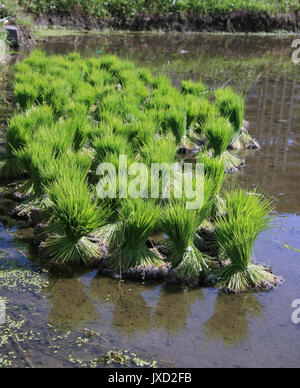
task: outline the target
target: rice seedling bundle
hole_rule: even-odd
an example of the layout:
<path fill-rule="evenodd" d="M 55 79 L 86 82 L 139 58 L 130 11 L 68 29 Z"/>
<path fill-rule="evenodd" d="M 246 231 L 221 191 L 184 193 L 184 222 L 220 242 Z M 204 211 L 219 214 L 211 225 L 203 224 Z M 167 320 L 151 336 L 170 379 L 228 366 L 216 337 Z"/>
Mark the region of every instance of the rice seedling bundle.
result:
<path fill-rule="evenodd" d="M 241 164 L 241 160 L 233 154 L 227 151 L 228 147 L 232 141 L 234 134 L 234 130 L 232 126 L 227 119 L 223 117 L 219 117 L 215 118 L 211 117 L 206 123 L 204 127 L 204 131 L 209 143 L 208 142 L 208 147 L 212 149 L 214 153 L 214 157 L 219 158 L 223 161 L 225 166 L 227 170 L 235 169 L 239 168 Z"/>
<path fill-rule="evenodd" d="M 156 231 L 161 215 L 161 208 L 155 204 L 153 200 L 144 200 L 139 198 L 129 200 L 124 202 L 120 210 L 119 219 L 120 221 L 115 230 L 111 239 L 111 244 L 112 254 L 108 261 L 108 266 L 117 272 L 121 270 L 128 270 L 135 267 L 144 266 L 162 265 L 164 263 L 158 253 L 148 247 L 146 243 L 148 238 Z"/>
<path fill-rule="evenodd" d="M 177 273 L 178 277 L 184 280 L 196 280 L 203 271 L 207 271 L 208 267 L 200 251 L 195 247 L 194 243 L 196 232 L 201 223 L 201 218 L 199 212 L 192 210 L 187 210 L 184 201 L 174 201 L 169 207 L 164 215 L 162 223 L 162 228 L 168 236 L 168 238 L 165 243 L 171 254 L 170 259 L 173 267 L 177 269 Z"/>
<path fill-rule="evenodd" d="M 214 94 L 216 102 L 216 105 L 223 116 L 229 119 L 233 126 L 236 132 L 240 131 L 242 129 L 245 113 L 245 107 L 244 98 L 238 94 L 231 88 L 227 87 L 228 88 L 220 88 L 216 90 Z"/>
<path fill-rule="evenodd" d="M 266 199 L 254 192 L 248 193 L 240 188 L 226 193 L 226 202 L 227 214 L 219 218 L 217 224 L 216 239 L 224 258 L 230 260 L 230 264 L 225 266 L 218 274 L 218 285 L 222 288 L 235 292 L 239 292 L 257 288 L 262 288 L 269 284 L 274 284 L 275 276 L 259 265 L 251 262 L 254 244 L 259 234 L 263 231 L 269 228 L 272 220 L 271 212 L 273 209 L 272 201 Z"/>
<path fill-rule="evenodd" d="M 205 86 L 201 81 L 197 82 L 189 81 L 182 81 L 182 93 L 186 95 L 190 94 L 192 95 L 199 96 L 197 97 L 208 95 L 208 92 Z"/>
<path fill-rule="evenodd" d="M 90 189 L 84 180 L 76 179 L 69 179 L 66 175 L 64 179 L 60 179 L 48 188 L 47 192 L 52 203 L 52 209 L 56 222 L 50 229 L 51 233 L 48 240 L 45 244 L 45 249 L 49 256 L 57 262 L 62 264 L 77 263 L 87 263 L 93 258 L 98 256 L 98 245 L 93 240 L 91 235 L 106 224 L 108 217 L 107 209 L 101 208 L 96 206 L 95 202 L 92 201 Z"/>

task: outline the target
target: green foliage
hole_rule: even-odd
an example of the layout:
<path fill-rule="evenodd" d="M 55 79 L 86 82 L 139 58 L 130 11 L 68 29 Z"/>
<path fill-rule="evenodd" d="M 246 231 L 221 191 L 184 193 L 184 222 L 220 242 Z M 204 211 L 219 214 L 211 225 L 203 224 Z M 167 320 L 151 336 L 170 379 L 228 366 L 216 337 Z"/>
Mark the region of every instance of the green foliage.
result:
<path fill-rule="evenodd" d="M 136 15 L 148 13 L 159 14 L 166 14 L 170 12 L 175 12 L 186 11 L 192 13 L 194 12 L 207 14 L 212 13 L 229 12 L 239 10 L 262 11 L 268 11 L 273 13 L 286 12 L 292 12 L 300 9 L 298 0 L 274 0 L 271 2 L 267 0 L 173 0 L 132 0 L 129 2 L 126 0 L 55 0 L 48 1 L 44 0 L 21 0 L 17 2 L 16 0 L 8 0 L 3 12 L 4 16 L 20 14 L 25 10 L 35 14 L 44 14 L 52 11 L 65 12 L 73 11 L 82 14 L 86 14 L 98 17 L 107 17 L 130 18 Z"/>

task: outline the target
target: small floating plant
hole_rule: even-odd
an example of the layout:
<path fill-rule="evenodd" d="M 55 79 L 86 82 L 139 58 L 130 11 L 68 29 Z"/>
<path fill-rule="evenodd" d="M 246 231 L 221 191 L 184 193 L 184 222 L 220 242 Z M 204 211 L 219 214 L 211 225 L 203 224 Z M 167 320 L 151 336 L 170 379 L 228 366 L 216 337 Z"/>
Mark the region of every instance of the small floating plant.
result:
<path fill-rule="evenodd" d="M 253 247 L 258 234 L 270 225 L 273 207 L 270 201 L 253 193 L 237 190 L 223 193 L 222 189 L 226 174 L 242 167 L 242 162 L 229 148 L 248 148 L 252 140 L 245 127 L 245 99 L 230 88 L 222 88 L 212 91 L 201 82 L 183 81 L 181 91 L 174 87 L 166 75 L 155 76 L 147 69 L 135 67 L 133 63 L 111 56 L 96 58 L 82 58 L 77 52 L 66 56 L 47 56 L 41 51 L 33 51 L 30 56 L 17 64 L 14 87 L 17 110 L 9 122 L 7 130 L 6 159 L 0 163 L 0 176 L 6 180 L 21 179 L 23 184 L 16 186 L 16 191 L 22 191 L 25 200 L 17 207 L 30 216 L 33 209 L 42 216 L 34 224 L 40 224 L 41 256 L 45 263 L 72 265 L 100 265 L 113 273 L 124 277 L 128 272 L 138 269 L 150 277 L 163 269 L 164 276 L 183 282 L 202 285 L 204 278 L 209 279 L 218 287 L 227 291 L 238 292 L 269 287 L 277 284 L 277 279 L 269 269 L 252 262 Z M 144 179 L 143 184 L 148 183 L 142 198 L 119 197 L 121 191 L 119 185 L 123 178 L 119 160 L 120 155 L 127 155 L 127 164 L 142 163 L 149 168 L 153 163 L 184 167 L 183 152 L 191 161 L 204 164 L 203 187 L 203 203 L 199 209 L 186 209 L 187 198 L 178 199 L 172 186 L 165 191 L 169 197 L 149 198 L 154 185 L 150 179 Z M 97 167 L 100 163 L 109 163 L 115 168 L 116 194 L 113 198 L 97 198 Z M 216 257 L 209 257 L 202 247 L 200 234 L 205 224 L 210 226 Z M 130 185 L 137 181 L 136 191 L 142 191 L 137 176 L 128 178 Z M 199 182 L 192 182 L 195 194 L 200 193 Z M 163 235 L 158 242 L 153 235 Z M 163 172 L 157 175 L 161 184 Z"/>

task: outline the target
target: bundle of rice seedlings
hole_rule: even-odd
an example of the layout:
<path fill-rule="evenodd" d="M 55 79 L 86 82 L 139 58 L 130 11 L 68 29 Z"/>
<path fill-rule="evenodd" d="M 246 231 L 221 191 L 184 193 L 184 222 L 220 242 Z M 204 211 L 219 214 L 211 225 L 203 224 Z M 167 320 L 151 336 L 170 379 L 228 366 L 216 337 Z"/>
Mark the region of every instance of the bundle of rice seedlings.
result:
<path fill-rule="evenodd" d="M 223 160 L 217 158 L 211 157 L 207 154 L 202 154 L 197 158 L 197 162 L 199 163 L 203 163 L 204 167 L 204 169 L 205 177 L 208 178 L 212 179 L 215 183 L 215 194 L 217 195 L 220 191 L 224 181 L 225 177 L 225 166 Z"/>
<path fill-rule="evenodd" d="M 159 91 L 159 93 L 161 96 L 165 96 L 169 93 L 172 92 L 172 85 L 171 80 L 164 74 L 154 78 L 152 81 L 152 87 L 155 91 Z"/>
<path fill-rule="evenodd" d="M 35 83 L 16 83 L 14 86 L 14 93 L 17 101 L 22 109 L 25 110 L 29 108 L 36 102 L 37 102 L 39 95 L 39 89 L 37 88 Z"/>
<path fill-rule="evenodd" d="M 215 118 L 210 118 L 206 123 L 204 128 L 205 134 L 209 142 L 208 147 L 213 149 L 214 153 L 214 157 L 221 159 L 224 163 L 226 169 L 230 170 L 234 168 L 238 168 L 241 164 L 241 160 L 231 153 L 228 152 L 227 149 L 233 138 L 234 131 L 231 125 L 228 120 L 222 117 Z"/>
<path fill-rule="evenodd" d="M 198 97 L 208 95 L 208 92 L 202 81 L 195 82 L 188 80 L 186 81 L 182 81 L 182 92 L 185 96 L 186 95 L 190 94 Z"/>
<path fill-rule="evenodd" d="M 214 94 L 216 102 L 216 105 L 223 116 L 229 119 L 233 126 L 236 132 L 240 131 L 242 129 L 245 113 L 245 107 L 244 98 L 240 95 L 235 92 L 230 86 L 226 88 L 220 88 L 216 90 Z"/>
<path fill-rule="evenodd" d="M 157 138 L 159 136 L 157 132 L 157 128 L 155 124 L 150 120 L 138 120 L 135 122 L 129 123 L 126 127 L 127 136 L 128 140 L 131 144 L 135 152 L 139 152 L 147 143 L 152 143 L 153 139 Z"/>
<path fill-rule="evenodd" d="M 83 115 L 83 111 L 79 110 L 78 115 L 71 116 L 65 120 L 61 120 L 55 127 L 63 134 L 60 136 L 64 136 L 64 134 L 69 137 L 72 147 L 77 151 L 83 147 L 87 140 L 89 132 L 92 130 L 91 121 L 87 119 L 85 115 Z"/>
<path fill-rule="evenodd" d="M 187 129 L 190 130 L 194 130 L 199 117 L 200 117 L 201 107 L 201 100 L 192 95 L 187 95 L 184 102 L 187 118 Z"/>
<path fill-rule="evenodd" d="M 163 218 L 162 223 L 162 230 L 166 233 L 168 237 L 165 243 L 171 254 L 169 258 L 174 268 L 177 268 L 177 275 L 180 279 L 188 281 L 193 281 L 197 280 L 202 272 L 206 272 L 208 268 L 204 258 L 199 250 L 195 247 L 194 243 L 197 229 L 202 222 L 199 212 L 195 210 L 187 210 L 184 201 L 173 201 L 170 205 Z"/>
<path fill-rule="evenodd" d="M 148 69 L 144 68 L 139 68 L 137 71 L 137 75 L 139 79 L 143 82 L 145 86 L 149 86 L 152 82 L 153 77 L 151 73 Z"/>
<path fill-rule="evenodd" d="M 166 136 L 158 136 L 156 137 L 152 137 L 151 140 L 146 143 L 140 150 L 141 156 L 145 162 L 149 166 L 153 163 L 159 163 L 157 164 L 167 163 L 171 164 L 175 162 L 176 158 L 177 150 L 177 146 L 174 137 L 170 135 Z"/>
<path fill-rule="evenodd" d="M 101 137 L 97 137 L 93 142 L 93 146 L 97 154 L 97 162 L 102 162 L 108 158 L 111 154 L 120 155 L 131 155 L 131 151 L 130 146 L 126 139 L 122 136 L 118 135 L 112 135 L 108 134 L 108 135 Z"/>
<path fill-rule="evenodd" d="M 33 139 L 47 145 L 48 149 L 51 151 L 55 158 L 59 157 L 69 150 L 72 146 L 74 142 L 75 134 L 75 127 L 70 130 L 68 121 L 62 121 L 50 127 L 44 127 L 40 128 L 38 132 L 35 135 Z"/>
<path fill-rule="evenodd" d="M 69 179 L 65 176 L 64 179 L 58 179 L 55 183 L 48 187 L 47 192 L 52 203 L 52 210 L 55 222 L 50 226 L 49 230 L 51 234 L 47 242 L 44 244 L 45 252 L 58 263 L 63 264 L 76 264 L 83 263 L 88 264 L 92 258 L 98 257 L 99 252 L 99 248 L 96 242 L 92 239 L 91 235 L 106 224 L 108 216 L 107 209 L 99 208 L 92 199 L 90 189 L 85 181 L 78 179 L 75 182 L 73 178 Z"/>
<path fill-rule="evenodd" d="M 97 117 L 100 121 L 104 119 L 103 118 L 104 114 L 109 114 L 111 118 L 118 116 L 121 112 L 121 109 L 122 99 L 120 95 L 115 93 L 108 93 L 107 95 L 102 98 L 99 104 L 97 114 L 98 112 L 98 117 Z"/>
<path fill-rule="evenodd" d="M 209 142 L 208 147 L 213 149 L 215 157 L 221 157 L 222 155 L 227 149 L 232 139 L 233 135 L 233 129 L 228 120 L 222 117 L 216 118 L 210 118 L 206 123 L 204 128 L 206 136 Z"/>
<path fill-rule="evenodd" d="M 15 152 L 23 148 L 32 137 L 34 133 L 38 131 L 41 126 L 51 124 L 53 120 L 53 114 L 51 108 L 46 106 L 39 106 L 25 113 L 14 115 L 9 122 L 7 130 L 6 143 L 6 159 L 1 163 L 0 170 L 0 176 L 7 178 L 12 178 L 21 176 L 24 171 L 21 163 L 15 156 Z"/>
<path fill-rule="evenodd" d="M 91 85 L 90 85 L 86 82 L 81 81 L 83 82 L 78 83 L 75 94 L 73 97 L 74 101 L 84 105 L 89 109 L 95 104 L 97 97 L 97 90 Z"/>
<path fill-rule="evenodd" d="M 216 107 L 207 100 L 207 99 L 202 98 L 198 100 L 198 115 L 195 128 L 195 132 L 200 135 L 204 132 L 205 132 L 205 127 L 208 121 L 212 120 L 212 121 L 217 118 L 218 114 Z"/>
<path fill-rule="evenodd" d="M 163 124 L 163 128 L 165 132 L 165 133 L 172 132 L 176 140 L 177 144 L 180 144 L 184 136 L 186 136 L 187 124 L 187 119 L 186 112 L 184 111 L 177 110 L 173 109 L 166 112 Z"/>
<path fill-rule="evenodd" d="M 230 260 L 230 264 L 219 271 L 217 275 L 219 287 L 235 293 L 252 289 L 265 288 L 276 283 L 276 277 L 261 266 L 251 262 L 254 244 L 259 234 L 263 231 L 269 228 L 272 218 L 271 213 L 273 209 L 273 202 L 254 193 L 248 193 L 241 189 L 235 189 L 226 194 L 226 200 L 227 214 L 219 218 L 217 222 L 216 239 L 222 254 L 225 260 Z"/>
<path fill-rule="evenodd" d="M 71 92 L 71 88 L 67 81 L 59 79 L 54 79 L 46 85 L 43 91 L 43 98 L 46 103 L 51 106 L 56 117 L 60 117 L 64 114 L 70 98 Z"/>
<path fill-rule="evenodd" d="M 157 227 L 158 222 L 161 216 L 161 208 L 155 204 L 152 200 L 144 200 L 139 198 L 137 199 L 130 199 L 124 202 L 120 210 L 119 218 L 120 222 L 115 230 L 111 239 L 111 256 L 108 260 L 108 266 L 116 272 L 124 271 L 141 266 L 158 266 L 164 263 L 158 253 L 148 247 L 146 243 L 148 238 L 153 234 Z"/>
<path fill-rule="evenodd" d="M 15 157 L 19 160 L 27 174 L 29 175 L 29 179 L 22 185 L 21 192 L 28 194 L 32 194 L 36 198 L 40 197 L 44 194 L 45 186 L 49 183 L 54 180 L 58 172 L 58 167 L 55 161 L 55 156 L 49 147 L 47 142 L 39 141 L 36 138 L 25 147 L 15 152 Z"/>

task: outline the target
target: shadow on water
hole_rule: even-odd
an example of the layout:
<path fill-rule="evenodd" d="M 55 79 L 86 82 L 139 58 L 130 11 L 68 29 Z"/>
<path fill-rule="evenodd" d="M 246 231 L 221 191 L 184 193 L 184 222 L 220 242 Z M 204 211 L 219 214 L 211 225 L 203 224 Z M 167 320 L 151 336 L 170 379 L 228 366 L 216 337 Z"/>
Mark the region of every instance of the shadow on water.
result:
<path fill-rule="evenodd" d="M 21 335 L 27 333 L 24 345 L 29 352 L 33 363 L 38 366 L 70 366 L 73 358 L 86 360 L 98 357 L 110 348 L 127 349 L 145 357 L 181 367 L 264 367 L 300 366 L 299 327 L 291 322 L 292 301 L 299 298 L 300 255 L 283 247 L 282 242 L 299 249 L 300 233 L 300 198 L 298 193 L 300 181 L 299 157 L 300 147 L 300 85 L 299 68 L 291 63 L 291 37 L 240 36 L 189 34 L 154 34 L 110 33 L 46 38 L 39 46 L 49 54 L 79 51 L 84 55 L 101 55 L 105 53 L 114 53 L 149 67 L 156 72 L 164 72 L 171 76 L 174 84 L 179 86 L 182 79 L 202 77 L 212 88 L 226 84 L 233 86 L 246 94 L 247 107 L 246 118 L 250 123 L 250 132 L 263 145 L 260 151 L 246 154 L 246 169 L 233 176 L 232 180 L 249 188 L 255 186 L 277 198 L 277 211 L 275 227 L 261 235 L 255 246 L 255 255 L 259 261 L 272 266 L 275 273 L 283 275 L 286 283 L 269 293 L 252 293 L 235 296 L 223 294 L 214 289 L 189 289 L 168 284 L 121 282 L 105 277 L 100 272 L 78 273 L 75 277 L 57 276 L 45 272 L 41 274 L 38 266 L 33 267 L 24 256 L 28 252 L 26 231 L 20 223 L 7 219 L 8 210 L 11 205 L 2 189 L 0 195 L 0 265 L 6 254 L 15 262 L 24 261 L 31 266 L 25 271 L 29 285 L 25 282 L 19 283 L 16 288 L 0 287 L 0 296 L 9 299 L 9 313 L 15 322 L 24 321 L 24 326 L 15 329 Z M 0 347 L 0 353 L 15 351 L 11 342 Z M 33 285 L 41 278 L 47 282 L 36 292 Z M 22 365 L 23 361 L 17 357 L 16 366 Z M 31 338 L 30 330 L 40 334 Z M 2 128 L 0 143 L 4 139 Z"/>

